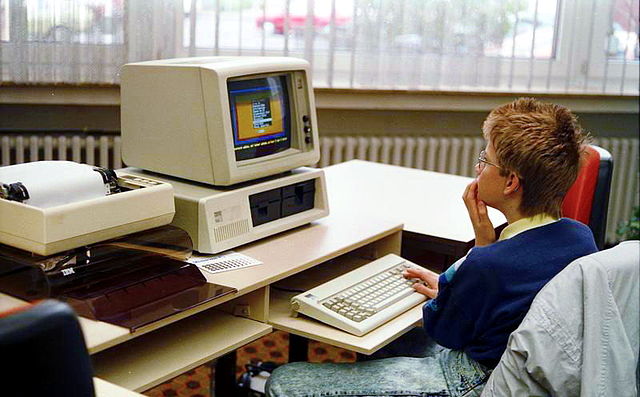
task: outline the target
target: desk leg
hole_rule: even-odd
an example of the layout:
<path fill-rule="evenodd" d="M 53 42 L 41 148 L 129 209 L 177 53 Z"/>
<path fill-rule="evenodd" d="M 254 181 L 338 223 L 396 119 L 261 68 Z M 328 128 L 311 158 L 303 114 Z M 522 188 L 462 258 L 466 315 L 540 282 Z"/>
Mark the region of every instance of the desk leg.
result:
<path fill-rule="evenodd" d="M 223 397 L 224 396 L 232 396 L 236 395 L 236 381 L 235 377 L 236 363 L 236 352 L 235 350 L 216 359 L 213 364 L 215 373 L 211 380 L 212 380 L 211 389 L 211 396 Z"/>
<path fill-rule="evenodd" d="M 289 334 L 289 362 L 308 361 L 308 342 L 309 342 L 307 338 L 292 334 Z"/>

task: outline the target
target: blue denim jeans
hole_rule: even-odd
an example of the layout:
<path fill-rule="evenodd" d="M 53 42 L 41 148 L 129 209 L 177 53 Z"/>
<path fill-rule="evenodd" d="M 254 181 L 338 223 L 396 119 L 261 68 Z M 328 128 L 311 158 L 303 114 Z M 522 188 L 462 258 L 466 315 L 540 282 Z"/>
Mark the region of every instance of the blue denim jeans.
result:
<path fill-rule="evenodd" d="M 272 397 L 375 396 L 417 396 L 424 397 L 439 396 L 466 397 L 479 396 L 490 372 L 483 366 L 468 357 L 465 353 L 444 348 L 436 344 L 427 337 L 423 329 L 419 328 L 410 332 L 374 354 L 369 360 L 352 363 L 314 363 L 298 362 L 285 365 L 276 369 L 269 379 L 266 387 L 268 396 Z M 388 357 L 400 354 L 402 357 Z"/>

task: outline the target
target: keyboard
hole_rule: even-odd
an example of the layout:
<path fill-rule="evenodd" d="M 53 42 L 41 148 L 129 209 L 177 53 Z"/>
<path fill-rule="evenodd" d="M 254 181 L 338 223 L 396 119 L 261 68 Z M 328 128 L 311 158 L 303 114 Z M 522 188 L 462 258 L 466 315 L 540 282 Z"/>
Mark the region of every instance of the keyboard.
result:
<path fill-rule="evenodd" d="M 390 254 L 368 263 L 354 270 L 298 295 L 294 296 L 291 300 L 292 312 L 300 313 L 360 337 L 365 334 L 426 300 L 426 296 L 415 291 L 412 286 L 418 279 L 405 279 L 402 274 L 406 268 L 419 266 L 394 254 Z"/>

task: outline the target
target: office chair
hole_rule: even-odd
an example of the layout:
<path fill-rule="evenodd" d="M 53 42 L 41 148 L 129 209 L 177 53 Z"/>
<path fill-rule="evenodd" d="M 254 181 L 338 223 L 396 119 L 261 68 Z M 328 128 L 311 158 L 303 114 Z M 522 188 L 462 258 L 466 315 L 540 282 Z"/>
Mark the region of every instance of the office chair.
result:
<path fill-rule="evenodd" d="M 578 177 L 564 198 L 562 209 L 563 216 L 577 220 L 589 226 L 593 233 L 596 244 L 599 249 L 603 249 L 605 240 L 608 205 L 612 178 L 613 162 L 611 155 L 608 151 L 597 146 L 591 145 L 586 148 Z"/>
<path fill-rule="evenodd" d="M 637 396 L 639 379 L 638 368 L 640 322 L 639 318 L 640 306 L 640 241 L 625 241 L 614 247 L 575 260 L 555 277 L 538 293 L 520 326 L 510 335 L 506 349 L 483 390 L 482 397 L 514 395 L 519 396 L 545 395 L 562 396 Z"/>
<path fill-rule="evenodd" d="M 0 394 L 10 396 L 79 396 L 77 397 L 94 396 L 93 373 L 91 362 L 84 341 L 83 335 L 75 313 L 67 304 L 53 300 L 48 300 L 33 306 L 29 305 L 22 310 L 0 313 L 0 356 L 3 362 L 1 374 Z"/>

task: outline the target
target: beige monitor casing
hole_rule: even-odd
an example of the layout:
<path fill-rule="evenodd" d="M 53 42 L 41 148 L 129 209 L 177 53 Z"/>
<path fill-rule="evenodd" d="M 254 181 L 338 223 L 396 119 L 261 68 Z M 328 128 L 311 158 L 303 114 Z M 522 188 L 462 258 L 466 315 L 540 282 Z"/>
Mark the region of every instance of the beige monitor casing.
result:
<path fill-rule="evenodd" d="M 192 240 L 194 250 L 204 253 L 214 254 L 288 230 L 327 216 L 329 212 L 324 170 L 301 167 L 283 176 L 277 176 L 244 184 L 233 188 L 218 188 L 167 177 L 165 178 L 139 169 L 127 168 L 126 172 L 170 183 L 174 187 L 176 212 L 172 225 L 187 231 Z M 257 226 L 253 226 L 249 196 L 303 182 L 315 179 L 314 208 L 274 220 Z"/>
<path fill-rule="evenodd" d="M 127 64 L 123 66 L 121 74 L 121 116 L 123 161 L 128 165 L 163 174 L 214 185 L 229 185 L 284 172 L 302 166 L 314 165 L 319 159 L 319 143 L 313 91 L 311 87 L 309 62 L 301 59 L 278 57 L 205 57 L 162 60 Z M 228 79 L 247 79 L 284 74 L 290 74 L 289 92 L 291 108 L 291 148 L 278 153 L 253 159 L 236 161 L 235 156 L 227 84 Z M 302 116 L 308 116 L 306 133 Z"/>
<path fill-rule="evenodd" d="M 134 189 L 93 199 L 46 208 L 35 207 L 15 201 L 0 199 L 0 243 L 45 256 L 156 227 L 162 226 L 170 223 L 175 213 L 173 195 L 173 187 L 169 184 L 148 178 L 137 180 L 129 179 L 130 175 L 117 170 L 118 180 Z"/>

